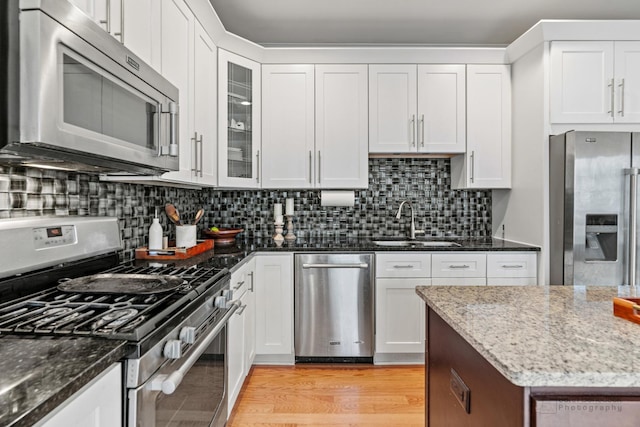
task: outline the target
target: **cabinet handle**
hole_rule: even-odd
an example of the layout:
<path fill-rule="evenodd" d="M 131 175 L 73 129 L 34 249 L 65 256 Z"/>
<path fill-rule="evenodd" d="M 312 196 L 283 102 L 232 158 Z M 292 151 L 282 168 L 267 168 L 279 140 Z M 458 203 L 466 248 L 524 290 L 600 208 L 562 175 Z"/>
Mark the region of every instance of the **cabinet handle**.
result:
<path fill-rule="evenodd" d="M 465 264 L 461 264 L 463 265 L 449 265 L 448 268 L 451 269 L 466 269 L 470 268 L 470 266 Z"/>
<path fill-rule="evenodd" d="M 413 268 L 413 265 L 394 265 L 393 268 L 398 269 L 408 269 Z"/>
<path fill-rule="evenodd" d="M 191 172 L 194 172 L 197 176 L 198 170 L 197 166 L 198 162 L 198 154 L 197 150 L 198 140 L 198 136 L 197 132 L 194 132 L 194 137 L 190 138 L 191 141 L 193 146 L 193 167 L 191 168 Z"/>
<path fill-rule="evenodd" d="M 260 181 L 260 154 L 259 149 L 256 154 L 256 180 L 258 184 Z"/>
<path fill-rule="evenodd" d="M 111 22 L 110 18 L 111 4 L 111 0 L 106 0 L 106 16 L 104 20 L 100 20 L 99 23 L 101 24 L 105 24 L 107 33 L 111 34 Z"/>
<path fill-rule="evenodd" d="M 309 183 L 312 184 L 312 152 L 313 151 L 309 150 Z"/>
<path fill-rule="evenodd" d="M 409 129 L 411 136 L 411 145 L 414 146 L 416 145 L 416 140 L 415 142 L 416 136 L 415 115 L 412 115 L 412 117 L 409 122 Z"/>
<path fill-rule="evenodd" d="M 421 117 L 420 121 L 421 127 L 421 147 L 423 147 L 425 146 L 425 142 L 424 133 L 425 135 L 424 126 L 424 114 L 422 114 Z"/>
<path fill-rule="evenodd" d="M 249 291 L 253 292 L 254 290 L 254 272 L 251 272 L 247 273 L 251 278 L 250 286 Z"/>
<path fill-rule="evenodd" d="M 505 265 L 501 265 L 501 268 L 506 269 L 520 269 L 524 268 L 524 265 L 520 264 L 514 264 L 510 265 L 506 264 Z"/>
<path fill-rule="evenodd" d="M 614 90 L 615 92 L 614 84 L 614 80 L 613 77 L 608 85 L 610 89 L 610 109 L 608 112 L 612 118 L 613 116 L 614 118 Z"/>
<path fill-rule="evenodd" d="M 473 183 L 474 183 L 474 175 L 475 169 L 474 165 L 475 161 L 475 152 L 472 150 L 470 157 L 470 165 L 471 171 L 470 182 Z"/>
<path fill-rule="evenodd" d="M 621 79 L 621 83 L 619 84 L 620 90 L 620 108 L 619 113 L 621 117 L 624 117 L 624 101 L 625 83 L 625 78 Z"/>
<path fill-rule="evenodd" d="M 318 150 L 318 169 L 317 174 L 318 184 L 320 184 L 321 180 L 321 152 L 322 151 Z"/>
<path fill-rule="evenodd" d="M 199 171 L 200 177 L 203 177 L 203 159 L 204 155 L 203 148 L 203 136 L 201 133 L 198 142 L 200 147 L 199 158 Z"/>
<path fill-rule="evenodd" d="M 240 315 L 242 314 L 247 307 L 247 305 L 245 304 L 243 305 L 241 305 L 239 309 L 235 312 L 235 314 Z"/>
<path fill-rule="evenodd" d="M 235 285 L 233 289 L 236 290 L 240 288 L 245 282 L 244 280 L 242 281 L 238 281 L 236 287 Z"/>
<path fill-rule="evenodd" d="M 124 44 L 124 0 L 120 0 L 120 32 L 118 33 L 113 33 L 114 38 L 115 37 L 120 37 L 120 43 Z"/>

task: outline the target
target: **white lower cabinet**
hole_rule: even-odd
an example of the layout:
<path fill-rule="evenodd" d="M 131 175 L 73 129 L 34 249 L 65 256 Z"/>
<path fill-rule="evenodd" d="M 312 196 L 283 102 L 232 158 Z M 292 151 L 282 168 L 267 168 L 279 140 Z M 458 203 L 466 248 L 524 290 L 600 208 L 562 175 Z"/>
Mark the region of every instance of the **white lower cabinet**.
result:
<path fill-rule="evenodd" d="M 482 252 L 465 253 L 461 252 L 445 252 L 432 255 L 432 285 L 486 285 L 486 253 Z"/>
<path fill-rule="evenodd" d="M 77 392 L 61 405 L 34 426 L 38 427 L 115 427 L 122 426 L 122 371 L 120 363 L 116 363 L 103 372 L 99 377 L 93 380 Z"/>
<path fill-rule="evenodd" d="M 286 254 L 260 254 L 256 258 L 256 363 L 294 364 L 293 334 L 293 311 L 294 307 L 293 294 L 293 253 Z"/>
<path fill-rule="evenodd" d="M 431 284 L 431 255 L 423 252 L 390 252 L 376 254 L 375 354 L 373 363 L 380 364 L 424 363 L 425 313 L 425 306 L 422 300 L 415 294 L 415 286 L 426 286 Z"/>
<path fill-rule="evenodd" d="M 253 284 L 255 261 L 253 256 L 232 273 L 230 286 L 233 294 L 232 299 L 240 302 L 240 307 L 228 321 L 228 341 L 227 362 L 228 384 L 228 414 L 230 415 L 252 364 L 252 354 L 255 350 L 255 314 L 251 312 L 255 310 L 254 282 Z"/>
<path fill-rule="evenodd" d="M 537 253 L 533 252 L 496 252 L 487 254 L 487 285 L 500 286 L 533 285 L 537 285 Z"/>
<path fill-rule="evenodd" d="M 430 285 L 432 279 L 422 278 L 376 278 L 376 354 L 385 353 L 424 353 L 425 323 L 425 304 L 417 296 L 415 290 L 416 286 L 425 286 Z"/>

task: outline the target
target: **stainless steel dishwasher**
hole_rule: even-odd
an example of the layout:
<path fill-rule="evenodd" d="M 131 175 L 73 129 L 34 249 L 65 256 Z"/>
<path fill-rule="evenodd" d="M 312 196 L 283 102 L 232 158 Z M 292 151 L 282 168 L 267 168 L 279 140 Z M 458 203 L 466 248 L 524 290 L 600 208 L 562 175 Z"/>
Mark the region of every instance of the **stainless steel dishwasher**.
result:
<path fill-rule="evenodd" d="M 374 345 L 374 286 L 372 262 L 373 253 L 346 253 L 342 254 L 310 253 L 295 255 L 295 278 L 294 282 L 295 304 L 295 353 L 297 362 L 336 361 L 372 362 Z"/>

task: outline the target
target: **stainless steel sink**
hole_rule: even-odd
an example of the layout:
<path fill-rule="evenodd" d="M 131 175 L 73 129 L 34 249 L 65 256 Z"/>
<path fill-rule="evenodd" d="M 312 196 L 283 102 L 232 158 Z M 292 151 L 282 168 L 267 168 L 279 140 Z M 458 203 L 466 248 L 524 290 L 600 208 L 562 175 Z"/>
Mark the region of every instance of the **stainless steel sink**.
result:
<path fill-rule="evenodd" d="M 462 246 L 458 243 L 449 241 L 439 241 L 431 240 L 427 241 L 421 240 L 377 240 L 372 242 L 377 246 L 386 247 L 458 247 Z"/>

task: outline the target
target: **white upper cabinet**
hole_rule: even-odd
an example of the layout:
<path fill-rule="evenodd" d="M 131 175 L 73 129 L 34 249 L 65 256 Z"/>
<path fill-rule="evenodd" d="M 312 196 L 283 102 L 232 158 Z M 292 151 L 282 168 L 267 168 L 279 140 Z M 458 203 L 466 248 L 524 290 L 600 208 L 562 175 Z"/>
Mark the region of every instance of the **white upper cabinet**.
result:
<path fill-rule="evenodd" d="M 193 84 L 190 89 L 193 111 L 193 125 L 191 129 L 193 137 L 193 174 L 196 182 L 209 186 L 214 186 L 218 184 L 217 134 L 217 47 L 198 21 L 196 21 L 194 31 L 194 60 L 191 72 Z"/>
<path fill-rule="evenodd" d="M 640 123 L 640 42 L 586 41 L 553 41 L 551 45 L 550 102 L 551 123 Z"/>
<path fill-rule="evenodd" d="M 315 120 L 314 65 L 262 65 L 262 117 L 262 188 L 313 188 L 315 184 Z"/>
<path fill-rule="evenodd" d="M 238 55 L 219 49 L 218 90 L 219 137 L 218 138 L 219 182 L 220 186 L 244 188 L 260 188 L 260 174 L 259 167 L 260 163 L 261 103 L 261 69 L 260 64 Z"/>
<path fill-rule="evenodd" d="M 389 152 L 404 152 L 417 151 L 416 133 L 417 97 L 417 65 L 369 65 L 369 151 L 378 153 Z"/>
<path fill-rule="evenodd" d="M 315 65 L 315 88 L 316 122 L 315 126 L 316 170 L 316 186 L 323 188 L 368 188 L 368 104 L 367 65 Z"/>
<path fill-rule="evenodd" d="M 626 42 L 614 42 L 615 51 L 614 56 L 615 60 L 614 67 L 616 78 L 616 87 L 617 101 L 615 111 L 615 122 L 624 123 L 640 123 L 640 42 Z"/>
<path fill-rule="evenodd" d="M 418 116 L 417 139 L 419 152 L 440 153 L 465 153 L 465 96 L 465 65 L 418 65 Z"/>
<path fill-rule="evenodd" d="M 369 70 L 369 128 L 370 132 L 369 151 L 375 153 L 402 153 L 413 152 L 436 153 L 460 153 L 465 151 L 465 65 L 370 65 Z"/>
<path fill-rule="evenodd" d="M 161 47 L 158 41 L 161 37 L 160 19 L 161 7 L 161 3 L 156 0 L 122 0 L 121 28 L 120 41 L 141 59 L 158 71 L 161 69 Z"/>
<path fill-rule="evenodd" d="M 510 65 L 467 65 L 467 150 L 464 155 L 452 157 L 451 162 L 452 189 L 476 188 L 510 188 L 511 184 L 511 98 Z"/>

